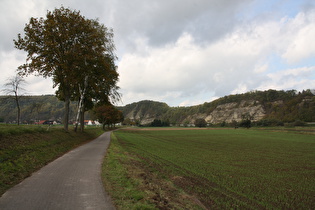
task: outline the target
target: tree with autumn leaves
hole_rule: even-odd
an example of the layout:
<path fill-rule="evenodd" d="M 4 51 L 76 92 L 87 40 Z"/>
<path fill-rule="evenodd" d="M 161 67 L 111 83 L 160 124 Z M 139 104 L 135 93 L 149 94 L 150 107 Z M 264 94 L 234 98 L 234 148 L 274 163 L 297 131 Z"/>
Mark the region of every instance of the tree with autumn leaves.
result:
<path fill-rule="evenodd" d="M 113 104 L 105 104 L 101 105 L 95 106 L 94 111 L 93 109 L 94 118 L 99 120 L 100 123 L 102 123 L 104 131 L 106 124 L 109 128 L 111 126 L 115 126 L 115 124 L 123 121 L 123 113 L 112 105 Z"/>
<path fill-rule="evenodd" d="M 79 112 L 82 126 L 84 119 L 84 112 L 92 108 L 94 104 L 106 104 L 119 100 L 120 96 L 117 84 L 119 75 L 115 64 L 116 56 L 114 52 L 115 48 L 113 40 L 113 31 L 97 21 L 98 20 L 88 19 L 81 15 L 79 11 L 73 11 L 67 8 L 61 7 L 62 8 L 47 12 L 46 18 L 31 18 L 28 24 L 25 25 L 24 32 L 24 36 L 18 33 L 18 37 L 14 42 L 17 49 L 27 51 L 27 56 L 26 63 L 19 67 L 18 71 L 21 76 L 26 76 L 30 74 L 46 77 L 53 77 L 53 86 L 57 88 L 56 94 L 59 99 L 65 101 L 64 129 L 68 132 L 69 112 L 69 105 L 71 100 L 75 101 L 79 101 L 80 107 Z"/>

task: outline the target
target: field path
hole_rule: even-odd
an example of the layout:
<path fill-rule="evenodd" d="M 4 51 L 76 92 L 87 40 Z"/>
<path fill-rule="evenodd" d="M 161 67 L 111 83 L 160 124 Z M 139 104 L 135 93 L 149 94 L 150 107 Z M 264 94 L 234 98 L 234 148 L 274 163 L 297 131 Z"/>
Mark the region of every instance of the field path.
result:
<path fill-rule="evenodd" d="M 95 210 L 102 209 L 115 209 L 103 188 L 101 177 L 101 164 L 110 140 L 110 132 L 106 132 L 99 137 L 89 143 L 79 147 L 62 156 L 33 174 L 33 175 L 9 190 L 0 198 L 0 210 L 8 210 L 12 209 L 17 210 L 51 210 L 56 209 L 60 210 L 65 209 L 70 210 L 91 209 Z"/>

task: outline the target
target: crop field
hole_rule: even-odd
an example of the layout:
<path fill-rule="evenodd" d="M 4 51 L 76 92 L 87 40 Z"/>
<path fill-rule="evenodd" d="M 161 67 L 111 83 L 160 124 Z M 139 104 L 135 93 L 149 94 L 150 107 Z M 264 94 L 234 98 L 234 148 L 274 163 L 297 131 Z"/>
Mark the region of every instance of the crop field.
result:
<path fill-rule="evenodd" d="M 214 129 L 166 130 L 124 129 L 114 132 L 118 144 L 125 152 L 138 158 L 141 162 L 142 167 L 146 169 L 147 173 L 153 173 L 162 179 L 172 182 L 177 188 L 194 197 L 200 204 L 199 206 L 214 209 L 240 208 L 253 209 L 312 209 L 315 205 L 315 136 L 312 132 L 292 132 L 284 130 L 232 129 Z"/>

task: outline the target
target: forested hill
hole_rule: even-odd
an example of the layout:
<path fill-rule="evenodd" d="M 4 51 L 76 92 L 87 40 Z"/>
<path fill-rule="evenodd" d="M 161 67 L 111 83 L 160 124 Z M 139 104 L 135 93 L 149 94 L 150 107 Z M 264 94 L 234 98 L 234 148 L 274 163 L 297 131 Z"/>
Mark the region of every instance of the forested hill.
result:
<path fill-rule="evenodd" d="M 294 90 L 284 91 L 269 90 L 267 91 L 253 91 L 242 94 L 231 95 L 220 98 L 211 102 L 207 102 L 201 105 L 186 107 L 170 107 L 165 103 L 150 101 L 142 101 L 119 108 L 124 112 L 125 120 L 135 122 L 141 124 L 148 124 L 155 119 L 168 122 L 172 124 L 192 124 L 196 119 L 201 118 L 205 119 L 209 123 L 215 124 L 224 123 L 229 123 L 238 122 L 245 118 L 249 118 L 253 121 L 259 122 L 263 124 L 279 124 L 287 122 L 293 122 L 298 120 L 308 122 L 315 122 L 315 100 L 314 91 L 307 90 L 300 92 Z"/>
<path fill-rule="evenodd" d="M 118 107 L 124 114 L 125 121 L 146 125 L 156 119 L 174 124 L 188 124 L 193 123 L 196 119 L 201 118 L 212 124 L 238 122 L 245 118 L 249 118 L 253 121 L 264 123 L 278 123 L 293 122 L 297 120 L 308 122 L 315 122 L 315 95 L 309 90 L 298 92 L 293 90 L 285 91 L 267 90 L 269 91 L 253 91 L 242 94 L 231 95 L 220 98 L 214 101 L 195 106 L 185 107 L 170 107 L 165 103 L 150 101 L 142 101 L 126 105 L 122 107 Z M 42 96 L 25 96 L 20 99 L 21 113 L 21 122 L 33 122 L 36 120 L 57 120 L 61 121 L 64 114 L 64 103 L 52 95 L 46 95 Z M 16 120 L 16 108 L 15 101 L 5 96 L 0 96 L 0 121 L 5 122 L 12 122 Z M 77 103 L 73 101 L 70 106 L 70 119 L 74 119 L 76 111 Z M 89 119 L 88 112 L 85 119 Z"/>
<path fill-rule="evenodd" d="M 65 114 L 64 109 L 64 101 L 59 101 L 57 97 L 53 95 L 44 95 L 40 96 L 24 96 L 19 99 L 21 110 L 21 123 L 33 123 L 36 119 L 36 121 L 41 120 L 51 120 L 62 121 L 64 114 Z M 16 103 L 13 97 L 4 96 L 0 96 L 0 122 L 15 122 L 17 118 L 17 108 Z M 70 105 L 70 119 L 74 119 L 76 111 L 76 103 L 72 102 Z"/>

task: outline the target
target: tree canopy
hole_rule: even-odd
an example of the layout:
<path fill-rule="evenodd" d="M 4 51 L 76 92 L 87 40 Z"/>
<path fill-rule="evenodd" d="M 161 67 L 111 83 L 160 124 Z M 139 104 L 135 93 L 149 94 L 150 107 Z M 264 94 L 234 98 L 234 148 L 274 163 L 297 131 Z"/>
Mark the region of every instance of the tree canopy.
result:
<path fill-rule="evenodd" d="M 18 39 L 14 41 L 16 49 L 27 51 L 27 56 L 26 63 L 20 66 L 18 70 L 20 75 L 25 76 L 35 73 L 36 75 L 53 78 L 53 84 L 57 89 L 56 94 L 58 98 L 65 101 L 65 106 L 66 114 L 64 118 L 65 130 L 68 130 L 69 112 L 69 104 L 70 100 L 79 100 L 82 95 L 82 90 L 86 89 L 84 98 L 85 104 L 89 104 L 93 101 L 106 103 L 111 100 L 115 101 L 119 100 L 120 96 L 117 85 L 119 75 L 115 64 L 116 56 L 114 52 L 115 48 L 113 40 L 113 30 L 106 27 L 98 22 L 98 20 L 88 19 L 81 15 L 79 11 L 73 11 L 67 8 L 61 7 L 62 8 L 47 12 L 46 18 L 31 18 L 29 22 L 24 29 L 24 36 L 18 33 Z"/>
<path fill-rule="evenodd" d="M 94 117 L 99 120 L 99 122 L 103 124 L 103 129 L 105 129 L 105 125 L 109 126 L 114 125 L 115 127 L 115 124 L 123 121 L 123 113 L 112 105 L 113 104 L 103 104 L 105 105 L 100 105 L 95 107 L 93 111 Z"/>

